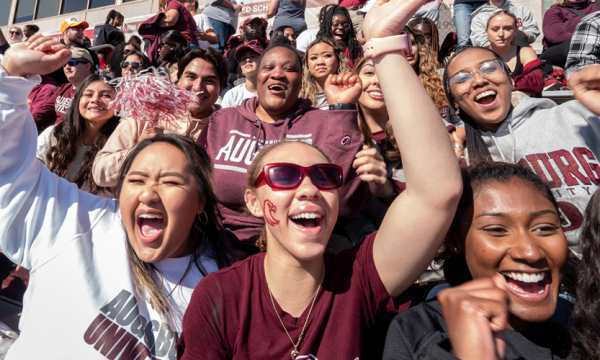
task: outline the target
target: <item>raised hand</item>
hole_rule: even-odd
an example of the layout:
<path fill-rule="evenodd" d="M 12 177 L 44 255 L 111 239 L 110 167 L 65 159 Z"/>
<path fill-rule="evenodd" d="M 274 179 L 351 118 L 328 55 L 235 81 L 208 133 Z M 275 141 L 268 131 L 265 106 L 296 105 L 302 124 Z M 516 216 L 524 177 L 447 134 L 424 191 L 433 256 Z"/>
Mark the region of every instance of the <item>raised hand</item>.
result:
<path fill-rule="evenodd" d="M 504 278 L 499 274 L 491 278 L 484 278 L 471 281 L 456 287 L 443 290 L 438 294 L 438 299 L 444 315 L 450 338 L 453 354 L 462 360 L 499 360 L 504 359 L 505 351 L 504 330 L 507 325 L 509 296 L 504 289 L 506 287 Z"/>
<path fill-rule="evenodd" d="M 363 33 L 367 42 L 372 38 L 381 38 L 400 34 L 409 20 L 424 3 L 425 5 L 426 0 L 378 0 L 368 12 L 363 22 Z"/>
<path fill-rule="evenodd" d="M 569 80 L 568 85 L 574 92 L 574 97 L 587 108 L 595 114 L 600 116 L 600 65 L 590 65 L 572 75 Z"/>
<path fill-rule="evenodd" d="M 394 186 L 387 177 L 387 170 L 385 162 L 383 158 L 379 153 L 376 148 L 370 148 L 363 144 L 363 150 L 357 153 L 356 158 L 352 166 L 356 169 L 356 173 L 360 176 L 361 180 L 367 182 L 371 191 L 371 193 L 377 197 L 385 199 L 391 197 L 394 192 Z"/>
<path fill-rule="evenodd" d="M 71 59 L 71 51 L 64 45 L 50 37 L 45 37 L 39 34 L 33 36 L 26 42 L 20 43 L 13 46 L 6 52 L 1 64 L 10 76 L 27 77 L 25 76 L 40 74 L 47 74 L 55 71 L 63 66 Z"/>
<path fill-rule="evenodd" d="M 328 104 L 332 105 L 340 103 L 349 104 L 356 104 L 362 92 L 362 83 L 358 75 L 354 75 L 349 72 L 344 72 L 337 74 L 329 75 L 324 85 L 324 91 Z"/>

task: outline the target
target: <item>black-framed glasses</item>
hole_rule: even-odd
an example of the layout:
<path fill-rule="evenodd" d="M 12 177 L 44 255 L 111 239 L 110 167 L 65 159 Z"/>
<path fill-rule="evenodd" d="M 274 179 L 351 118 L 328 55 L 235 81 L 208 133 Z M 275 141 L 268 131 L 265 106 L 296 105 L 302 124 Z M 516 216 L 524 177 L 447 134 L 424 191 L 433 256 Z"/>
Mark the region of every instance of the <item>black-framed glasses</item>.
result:
<path fill-rule="evenodd" d="M 142 64 L 138 62 L 134 62 L 124 61 L 120 63 L 121 68 L 123 68 L 124 69 L 129 67 L 130 66 L 134 69 L 139 69 L 142 65 Z"/>
<path fill-rule="evenodd" d="M 472 72 L 460 71 L 446 80 L 455 90 L 461 92 L 468 91 L 472 86 L 475 79 L 473 74 L 477 73 L 486 80 L 493 80 L 498 78 L 507 73 L 506 72 L 504 63 L 501 58 L 490 60 L 481 63 L 478 69 Z"/>
<path fill-rule="evenodd" d="M 351 24 L 347 22 L 343 23 L 332 23 L 332 28 L 335 28 L 342 27 L 347 30 L 349 30 L 351 28 Z"/>
<path fill-rule="evenodd" d="M 77 59 L 72 59 L 68 61 L 68 62 L 65 66 L 67 65 L 72 66 L 76 66 L 80 63 L 82 64 L 86 64 L 89 62 Z"/>

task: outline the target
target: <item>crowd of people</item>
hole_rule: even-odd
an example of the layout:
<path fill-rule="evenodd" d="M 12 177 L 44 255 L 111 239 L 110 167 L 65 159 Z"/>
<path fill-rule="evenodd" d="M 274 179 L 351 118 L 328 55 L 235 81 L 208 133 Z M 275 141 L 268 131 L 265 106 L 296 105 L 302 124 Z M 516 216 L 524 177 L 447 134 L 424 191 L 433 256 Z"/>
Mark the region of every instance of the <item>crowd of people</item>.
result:
<path fill-rule="evenodd" d="M 17 340 L 13 339 L 6 359 L 63 358 L 106 359 L 364 359 L 600 359 L 599 264 L 600 194 L 600 65 L 600 11 L 590 0 L 557 0 L 543 17 L 544 52 L 539 56 L 530 46 L 542 33 L 528 8 L 505 0 L 455 1 L 455 32 L 440 43 L 437 25 L 441 0 L 346 0 L 320 8 L 317 29 L 306 29 L 306 0 L 271 0 L 266 19 L 250 17 L 237 26 L 242 4 L 236 0 L 210 0 L 201 12 L 196 0 L 159 0 L 159 13 L 142 23 L 137 37 L 123 35 L 124 16 L 112 9 L 87 44 L 84 31 L 90 24 L 71 18 L 62 22 L 60 42 L 42 35 L 36 25 L 9 29 L 8 39 L 0 35 L 0 281 L 18 272 L 26 286 L 19 295 L 23 305 Z M 564 69 L 575 100 L 559 105 L 540 95 L 544 89 L 559 88 L 547 80 Z"/>

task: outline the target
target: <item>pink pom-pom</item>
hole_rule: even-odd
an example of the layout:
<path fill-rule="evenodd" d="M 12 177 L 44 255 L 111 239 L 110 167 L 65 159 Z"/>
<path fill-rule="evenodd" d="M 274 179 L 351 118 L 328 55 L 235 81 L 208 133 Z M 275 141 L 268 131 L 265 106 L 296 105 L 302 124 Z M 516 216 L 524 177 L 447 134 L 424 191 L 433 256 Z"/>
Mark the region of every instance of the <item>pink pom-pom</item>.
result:
<path fill-rule="evenodd" d="M 159 74 L 155 68 L 151 68 L 130 78 L 120 78 L 116 79 L 111 82 L 115 86 L 117 93 L 115 99 L 108 105 L 113 109 L 119 111 L 119 116 L 123 118 L 130 117 L 141 122 L 150 122 L 152 127 L 160 126 L 165 127 L 170 123 L 177 124 L 177 120 L 184 118 L 187 112 L 187 105 L 197 101 L 196 95 L 184 89 L 170 83 L 166 77 Z"/>

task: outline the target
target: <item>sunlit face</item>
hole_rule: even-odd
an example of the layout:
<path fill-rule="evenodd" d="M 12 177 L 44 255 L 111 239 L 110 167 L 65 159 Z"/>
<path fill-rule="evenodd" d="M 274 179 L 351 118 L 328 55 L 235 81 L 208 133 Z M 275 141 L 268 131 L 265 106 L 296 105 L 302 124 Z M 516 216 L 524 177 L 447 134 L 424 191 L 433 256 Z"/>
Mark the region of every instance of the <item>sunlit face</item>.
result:
<path fill-rule="evenodd" d="M 492 18 L 488 23 L 488 26 L 486 30 L 492 49 L 496 47 L 501 47 L 512 44 L 516 36 L 518 29 L 514 19 L 508 15 L 502 14 Z"/>
<path fill-rule="evenodd" d="M 308 65 L 311 75 L 318 81 L 325 81 L 328 75 L 338 73 L 339 63 L 334 48 L 327 43 L 321 42 L 311 47 L 308 51 L 307 58 L 308 56 Z"/>
<path fill-rule="evenodd" d="M 18 28 L 14 27 L 16 28 L 11 28 L 9 31 L 9 41 L 17 41 L 22 40 L 23 36 L 23 33 L 20 28 Z"/>
<path fill-rule="evenodd" d="M 337 220 L 339 208 L 339 197 L 338 190 L 326 191 L 317 189 L 307 175 L 299 187 L 293 190 L 275 191 L 267 185 L 261 186 L 254 191 L 246 190 L 246 202 L 253 214 L 264 218 L 267 225 L 267 253 L 288 253 L 297 259 L 306 261 L 315 259 L 323 254 Z M 270 163 L 292 163 L 307 167 L 316 164 L 329 163 L 316 149 L 300 142 L 286 144 L 270 152 L 265 158 L 261 167 Z M 299 218 L 305 214 L 316 219 Z M 258 212 L 252 212 L 256 208 Z"/>
<path fill-rule="evenodd" d="M 485 130 L 496 131 L 502 122 L 507 116 L 510 110 L 511 104 L 512 83 L 507 74 L 505 74 L 493 80 L 489 80 L 481 76 L 478 72 L 473 73 L 474 79 L 472 86 L 467 91 L 458 91 L 450 85 L 450 91 L 454 101 L 460 110 L 465 112 L 472 117 L 477 124 Z M 460 71 L 471 72 L 478 70 L 483 62 L 495 59 L 495 55 L 486 50 L 474 48 L 464 51 L 457 55 L 454 59 L 448 66 L 448 78 L 449 78 Z"/>
<path fill-rule="evenodd" d="M 138 257 L 144 262 L 153 263 L 169 258 L 188 256 L 194 249 L 192 227 L 196 216 L 202 212 L 204 207 L 204 200 L 200 198 L 198 184 L 184 153 L 172 145 L 165 143 L 155 143 L 145 148 L 137 155 L 125 177 L 119 199 L 121 215 L 131 244 Z"/>
<path fill-rule="evenodd" d="M 417 70 L 419 65 L 419 45 L 415 38 L 412 34 L 410 34 L 411 42 L 411 53 L 407 55 L 407 59 L 409 63 L 413 69 Z"/>
<path fill-rule="evenodd" d="M 285 28 L 284 31 L 283 35 L 290 41 L 293 47 L 296 47 L 296 35 L 293 29 L 294 28 L 289 27 L 287 28 Z"/>
<path fill-rule="evenodd" d="M 170 61 L 175 55 L 175 45 L 171 43 L 167 42 L 161 40 L 161 41 L 158 46 L 158 53 L 162 61 Z"/>
<path fill-rule="evenodd" d="M 345 15 L 339 14 L 332 16 L 332 26 L 330 34 L 333 39 L 337 41 L 348 42 L 349 30 L 351 25 L 348 18 Z"/>
<path fill-rule="evenodd" d="M 240 57 L 239 67 L 241 68 L 242 73 L 246 78 L 251 77 L 255 77 L 258 71 L 258 60 L 260 56 L 255 52 L 250 50 L 246 50 Z"/>
<path fill-rule="evenodd" d="M 362 84 L 362 93 L 359 99 L 359 103 L 362 108 L 374 111 L 386 108 L 384 98 L 372 60 L 366 60 L 359 73 Z"/>
<path fill-rule="evenodd" d="M 212 111 L 212 107 L 217 100 L 221 91 L 218 75 L 215 66 L 211 63 L 202 59 L 198 58 L 191 61 L 184 70 L 182 76 L 178 82 L 178 86 L 196 94 L 198 103 L 188 104 L 188 111 L 196 118 L 204 118 L 210 115 Z"/>
<path fill-rule="evenodd" d="M 76 27 L 71 27 L 65 30 L 66 34 L 66 36 L 70 44 L 72 44 L 83 45 L 84 41 L 84 30 L 83 26 L 78 26 Z"/>
<path fill-rule="evenodd" d="M 260 64 L 257 80 L 257 89 L 260 106 L 271 116 L 276 116 L 290 111 L 297 103 L 301 85 L 301 65 L 297 55 L 292 53 L 289 49 L 281 47 L 277 47 L 264 55 Z"/>
<path fill-rule="evenodd" d="M 80 61 L 74 66 L 68 64 L 64 65 L 63 69 L 66 76 L 69 82 L 73 84 L 80 84 L 86 78 L 91 74 L 92 64 L 83 59 L 76 59 Z"/>
<path fill-rule="evenodd" d="M 115 91 L 112 86 L 109 85 L 103 81 L 97 81 L 87 86 L 87 87 L 83 92 L 79 102 L 79 111 L 82 117 L 88 122 L 96 122 L 102 125 L 114 116 L 114 110 L 109 108 L 108 104 L 115 98 Z"/>
<path fill-rule="evenodd" d="M 122 68 L 122 76 L 124 77 L 128 75 L 132 75 L 131 76 L 135 75 L 144 70 L 142 60 L 139 56 L 135 54 L 131 54 L 126 57 L 124 61 L 126 61 L 130 63 L 126 68 Z M 132 62 L 136 62 L 140 64 L 141 65 L 137 69 L 133 67 L 131 63 L 134 63 Z"/>
<path fill-rule="evenodd" d="M 519 179 L 513 179 L 505 183 L 491 181 L 478 187 L 475 193 L 472 214 L 469 210 L 462 217 L 460 238 L 465 240 L 461 245 L 470 271 L 474 279 L 491 277 L 497 274 L 503 275 L 507 283 L 506 287 L 510 300 L 509 309 L 511 314 L 521 320 L 511 321 L 513 325 L 522 322 L 542 322 L 548 320 L 555 312 L 560 284 L 565 274 L 568 255 L 567 241 L 562 229 L 560 218 L 553 204 L 529 183 Z"/>

